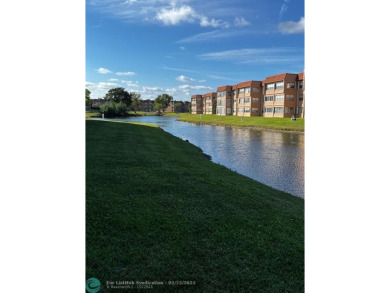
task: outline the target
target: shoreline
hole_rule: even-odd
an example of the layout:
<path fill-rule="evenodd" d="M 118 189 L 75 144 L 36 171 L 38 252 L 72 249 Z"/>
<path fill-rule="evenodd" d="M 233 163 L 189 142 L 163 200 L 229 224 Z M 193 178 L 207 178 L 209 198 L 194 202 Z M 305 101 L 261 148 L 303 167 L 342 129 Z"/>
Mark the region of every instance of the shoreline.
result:
<path fill-rule="evenodd" d="M 284 129 L 277 129 L 272 127 L 252 126 L 240 126 L 236 125 L 219 123 L 209 122 L 194 121 L 182 120 L 179 118 L 180 119 L 176 119 L 176 121 L 185 122 L 200 125 L 204 125 L 219 126 L 228 128 L 247 129 L 257 131 L 267 130 L 268 131 L 287 132 L 300 133 L 304 134 L 305 132 L 304 130 Z"/>

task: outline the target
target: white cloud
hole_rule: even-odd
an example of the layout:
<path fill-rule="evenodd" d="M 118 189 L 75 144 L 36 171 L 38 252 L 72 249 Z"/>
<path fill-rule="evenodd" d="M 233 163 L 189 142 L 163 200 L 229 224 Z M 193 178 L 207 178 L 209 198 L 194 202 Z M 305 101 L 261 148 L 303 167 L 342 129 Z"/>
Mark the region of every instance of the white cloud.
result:
<path fill-rule="evenodd" d="M 238 29 L 217 29 L 219 30 L 214 30 L 209 32 L 201 33 L 182 39 L 176 42 L 177 43 L 179 44 L 184 43 L 190 43 L 208 41 L 217 41 L 220 39 L 224 39 L 231 38 L 236 36 L 240 36 L 240 37 L 252 34 L 257 34 L 258 32 L 257 31 L 253 31 L 245 30 L 245 31 Z"/>
<path fill-rule="evenodd" d="M 280 9 L 279 14 L 279 19 L 281 19 L 284 15 L 286 12 L 288 8 L 288 2 L 289 4 L 290 0 L 284 0 L 284 1 Z"/>
<path fill-rule="evenodd" d="M 167 9 L 163 8 L 157 13 L 156 18 L 157 20 L 161 21 L 165 25 L 175 25 L 180 23 L 181 22 L 193 22 L 195 17 L 197 16 L 196 12 L 190 6 L 184 5 L 179 8 L 173 7 L 171 9 Z"/>
<path fill-rule="evenodd" d="M 242 27 L 250 25 L 250 21 L 249 23 L 244 17 L 237 18 L 239 17 L 235 17 L 234 21 L 234 25 L 238 27 Z"/>
<path fill-rule="evenodd" d="M 217 28 L 218 27 L 227 28 L 230 26 L 228 22 L 220 20 L 215 20 L 213 17 L 210 21 L 206 16 L 201 16 L 200 19 L 200 26 L 205 27 L 213 27 Z"/>
<path fill-rule="evenodd" d="M 183 76 L 185 75 L 181 75 L 176 78 L 176 80 L 183 82 L 193 82 L 197 80 L 194 79 L 189 77 Z"/>
<path fill-rule="evenodd" d="M 110 78 L 110 79 L 107 80 L 109 81 L 119 81 L 119 80 L 114 78 Z"/>
<path fill-rule="evenodd" d="M 304 55 L 302 50 L 297 48 L 259 48 L 232 50 L 208 53 L 197 56 L 203 60 L 229 61 L 233 62 L 237 64 L 261 64 L 276 63 L 299 62 L 304 59 Z"/>
<path fill-rule="evenodd" d="M 98 73 L 105 74 L 113 73 L 109 70 L 107 69 L 101 67 L 101 68 L 98 69 Z"/>
<path fill-rule="evenodd" d="M 183 46 L 182 46 L 178 48 L 183 51 L 187 48 Z"/>
<path fill-rule="evenodd" d="M 196 86 L 186 85 L 183 85 L 176 87 L 181 90 L 212 90 L 212 88 L 207 86 Z"/>
<path fill-rule="evenodd" d="M 110 88 L 120 87 L 120 85 L 116 83 L 108 82 L 100 82 L 96 83 L 90 82 L 87 81 L 85 84 L 86 88 L 88 88 L 91 92 L 91 98 L 95 99 L 98 98 L 103 98 Z"/>
<path fill-rule="evenodd" d="M 304 17 L 301 17 L 301 18 L 298 22 L 290 21 L 280 23 L 278 27 L 280 32 L 284 34 L 293 34 L 304 33 L 304 25 L 305 27 Z"/>
<path fill-rule="evenodd" d="M 121 80 L 121 84 L 122 83 L 126 84 L 127 87 L 137 87 L 139 86 L 138 82 L 135 82 L 128 80 L 129 81 L 125 80 Z"/>
<path fill-rule="evenodd" d="M 206 82 L 206 80 L 200 80 L 197 82 L 202 83 Z"/>
<path fill-rule="evenodd" d="M 115 74 L 119 76 L 131 76 L 135 75 L 135 72 L 116 72 Z"/>

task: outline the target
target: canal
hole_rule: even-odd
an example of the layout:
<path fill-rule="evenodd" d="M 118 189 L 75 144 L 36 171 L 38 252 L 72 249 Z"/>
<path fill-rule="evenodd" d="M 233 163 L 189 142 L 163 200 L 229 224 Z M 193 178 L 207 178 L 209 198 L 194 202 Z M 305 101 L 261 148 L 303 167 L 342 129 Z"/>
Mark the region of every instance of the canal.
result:
<path fill-rule="evenodd" d="M 198 125 L 185 122 L 176 121 L 176 117 L 141 116 L 137 117 L 121 119 L 121 121 L 125 120 L 150 123 L 158 125 L 166 131 L 201 148 L 203 152 L 211 156 L 213 162 L 221 164 L 239 173 L 272 187 L 289 193 L 299 197 L 304 198 L 304 133 L 244 129 L 205 125 Z"/>

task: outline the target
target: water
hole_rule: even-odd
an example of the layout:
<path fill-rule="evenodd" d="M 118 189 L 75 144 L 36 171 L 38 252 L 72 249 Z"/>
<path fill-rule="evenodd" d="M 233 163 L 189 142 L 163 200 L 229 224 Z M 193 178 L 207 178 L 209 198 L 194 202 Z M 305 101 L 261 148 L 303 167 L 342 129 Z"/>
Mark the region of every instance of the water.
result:
<path fill-rule="evenodd" d="M 225 166 L 239 173 L 272 187 L 289 193 L 299 197 L 304 198 L 304 133 L 298 133 L 258 130 L 254 130 L 205 125 L 198 125 L 185 122 L 176 121 L 176 117 L 141 116 L 132 118 L 120 119 L 157 124 L 166 131 L 199 147 L 207 154 L 212 157 L 212 161 Z"/>

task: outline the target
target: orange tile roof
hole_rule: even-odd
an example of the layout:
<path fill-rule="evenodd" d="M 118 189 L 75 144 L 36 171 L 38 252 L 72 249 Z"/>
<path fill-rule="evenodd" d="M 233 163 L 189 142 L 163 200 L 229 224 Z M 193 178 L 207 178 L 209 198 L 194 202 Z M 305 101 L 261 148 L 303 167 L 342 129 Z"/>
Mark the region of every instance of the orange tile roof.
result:
<path fill-rule="evenodd" d="M 221 86 L 217 88 L 217 91 L 220 91 L 229 90 L 233 87 L 230 85 L 223 85 L 225 86 Z"/>
<path fill-rule="evenodd" d="M 298 80 L 303 80 L 304 78 L 304 72 L 300 72 L 302 73 L 298 73 Z"/>
<path fill-rule="evenodd" d="M 209 93 L 203 94 L 203 97 L 207 97 L 212 96 L 217 94 L 215 92 L 211 92 Z"/>
<path fill-rule="evenodd" d="M 288 73 L 284 73 L 276 75 L 272 76 L 269 76 L 265 78 L 267 79 L 263 80 L 263 84 L 267 83 L 271 83 L 279 81 L 283 81 L 285 78 L 287 74 Z"/>
<path fill-rule="evenodd" d="M 261 83 L 263 82 L 259 81 L 249 80 L 251 81 L 242 82 L 238 84 L 237 83 L 237 88 L 241 88 L 248 87 L 255 83 L 259 83 L 261 87 Z"/>

